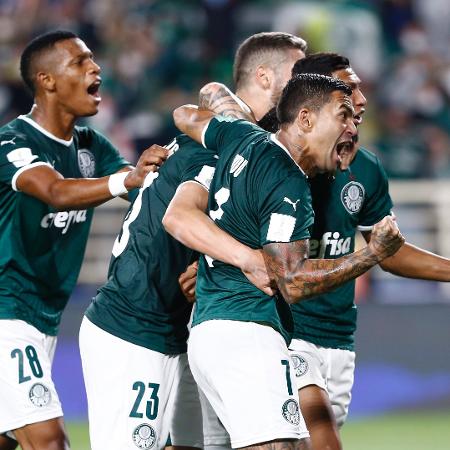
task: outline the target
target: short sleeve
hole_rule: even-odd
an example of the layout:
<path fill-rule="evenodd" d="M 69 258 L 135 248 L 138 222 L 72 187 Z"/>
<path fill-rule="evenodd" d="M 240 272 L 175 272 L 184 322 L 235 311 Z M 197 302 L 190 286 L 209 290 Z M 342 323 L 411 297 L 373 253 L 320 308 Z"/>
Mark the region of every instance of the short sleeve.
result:
<path fill-rule="evenodd" d="M 93 133 L 93 140 L 92 144 L 96 149 L 98 151 L 99 157 L 97 161 L 97 177 L 103 177 L 115 173 L 125 167 L 132 165 L 126 159 L 122 157 L 118 150 L 113 146 L 109 140 L 97 131 L 91 130 Z"/>
<path fill-rule="evenodd" d="M 11 186 L 13 190 L 18 191 L 16 183 L 20 174 L 29 169 L 42 165 L 49 165 L 48 162 L 42 160 L 36 153 L 26 139 L 21 139 L 16 136 L 9 139 L 8 136 L 0 136 L 0 181 Z"/>
<path fill-rule="evenodd" d="M 205 127 L 203 132 L 202 143 L 205 148 L 208 148 L 216 151 L 219 156 L 220 156 L 224 149 L 236 139 L 242 139 L 246 134 L 257 131 L 264 132 L 264 131 L 254 124 L 244 120 L 221 116 L 214 116 Z"/>
<path fill-rule="evenodd" d="M 386 216 L 391 214 L 393 203 L 389 193 L 389 184 L 387 175 L 378 158 L 376 167 L 377 173 L 376 189 L 366 200 L 360 214 L 358 229 L 362 231 L 366 231 L 371 230 L 372 227 Z"/>
<path fill-rule="evenodd" d="M 314 216 L 310 191 L 309 187 L 303 174 L 298 174 L 292 175 L 269 186 L 263 191 L 268 194 L 261 193 L 259 213 L 260 221 L 260 242 L 261 246 L 275 242 L 291 242 L 310 238 L 310 229 L 314 221 Z"/>
<path fill-rule="evenodd" d="M 206 149 L 199 147 L 198 151 L 190 161 L 190 162 L 183 172 L 180 184 L 186 182 L 195 182 L 201 185 L 209 192 L 210 186 L 214 175 L 216 163 L 217 160 L 212 150 Z"/>

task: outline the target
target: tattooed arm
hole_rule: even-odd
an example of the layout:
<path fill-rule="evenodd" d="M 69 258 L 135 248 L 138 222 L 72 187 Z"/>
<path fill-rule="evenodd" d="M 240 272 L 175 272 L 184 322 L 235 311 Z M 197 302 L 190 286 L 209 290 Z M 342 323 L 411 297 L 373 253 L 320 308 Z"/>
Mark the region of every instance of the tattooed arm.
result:
<path fill-rule="evenodd" d="M 179 129 L 197 142 L 202 144 L 202 134 L 212 117 L 216 115 L 223 115 L 255 122 L 254 118 L 249 107 L 237 97 L 225 86 L 219 83 L 209 83 L 201 89 L 199 97 L 199 107 L 192 105 L 185 105 L 176 109 L 173 114 L 175 124 Z"/>
<path fill-rule="evenodd" d="M 404 239 L 392 218 L 388 216 L 375 225 L 368 246 L 358 252 L 336 259 L 308 259 L 309 253 L 309 240 L 303 240 L 287 243 L 272 243 L 264 246 L 263 252 L 269 275 L 273 278 L 282 294 L 288 303 L 295 303 L 308 298 L 331 290 L 349 280 L 357 277 L 384 259 L 394 254 L 404 243 Z"/>
<path fill-rule="evenodd" d="M 199 108 L 209 110 L 224 116 L 247 120 L 251 122 L 256 122 L 251 110 L 248 105 L 231 92 L 225 85 L 215 82 L 206 84 L 200 91 L 199 96 Z"/>

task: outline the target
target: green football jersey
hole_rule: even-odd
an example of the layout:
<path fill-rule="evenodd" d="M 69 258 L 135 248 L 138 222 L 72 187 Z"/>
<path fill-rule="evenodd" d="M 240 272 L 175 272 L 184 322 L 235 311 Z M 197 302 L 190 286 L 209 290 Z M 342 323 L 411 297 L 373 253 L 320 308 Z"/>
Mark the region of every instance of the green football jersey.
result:
<path fill-rule="evenodd" d="M 114 245 L 106 284 L 101 288 L 86 312 L 89 320 L 109 333 L 129 342 L 166 354 L 178 354 L 186 352 L 188 332 L 187 325 L 189 321 L 192 307 L 187 301 L 181 291 L 178 281 L 179 275 L 199 256 L 183 245 L 166 232 L 161 223 L 167 208 L 179 185 L 186 182 L 195 182 L 208 189 L 213 176 L 216 159 L 214 152 L 204 148 L 184 135 L 180 135 L 169 147 L 174 153 L 161 167 L 158 177 L 153 181 L 152 173 L 146 179 L 144 185 L 131 206 L 125 218 L 121 232 Z"/>
<path fill-rule="evenodd" d="M 97 132 L 87 127 L 75 127 L 72 139 L 68 141 L 57 138 L 42 128 L 28 116 L 20 116 L 0 129 L 0 319 L 20 319 L 29 323 L 45 334 L 56 335 L 62 312 L 75 285 L 82 262 L 92 216 L 92 209 L 67 211 L 58 211 L 35 198 L 17 190 L 16 181 L 21 173 L 36 166 L 45 164 L 53 167 L 66 178 L 100 177 L 116 172 L 129 163 L 123 159 L 107 139 Z"/>
<path fill-rule="evenodd" d="M 306 176 L 291 157 L 288 151 L 273 135 L 246 121 L 224 118 L 220 116 L 211 120 L 205 132 L 204 146 L 218 150 L 219 158 L 209 197 L 209 214 L 218 226 L 246 245 L 254 249 L 260 249 L 266 244 L 277 242 L 288 242 L 310 238 L 309 227 L 314 223 L 310 192 Z M 218 319 L 256 322 L 268 325 L 280 332 L 287 342 L 291 340 L 292 326 L 292 315 L 288 304 L 280 296 L 270 297 L 252 285 L 239 269 L 204 256 L 200 261 L 197 280 L 197 298 L 193 326 L 204 321 Z"/>
<path fill-rule="evenodd" d="M 311 179 L 311 188 L 315 218 L 310 245 L 310 257 L 334 259 L 353 252 L 354 248 L 356 230 L 370 230 L 374 224 L 390 213 L 393 205 L 388 190 L 388 181 L 387 176 L 377 157 L 367 150 L 359 149 L 354 160 L 347 171 L 337 171 L 334 180 L 323 174 Z M 351 280 L 330 292 L 291 306 L 295 325 L 294 337 L 308 341 L 320 346 L 353 350 L 357 316 L 357 310 L 354 301 L 355 280 Z"/>

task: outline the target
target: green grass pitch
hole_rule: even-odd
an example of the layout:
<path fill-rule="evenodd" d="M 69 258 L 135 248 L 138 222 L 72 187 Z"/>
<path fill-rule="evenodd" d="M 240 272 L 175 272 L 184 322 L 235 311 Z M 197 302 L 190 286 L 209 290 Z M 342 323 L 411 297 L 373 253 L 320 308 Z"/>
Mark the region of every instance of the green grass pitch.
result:
<path fill-rule="evenodd" d="M 350 421 L 342 428 L 342 438 L 345 450 L 450 450 L 450 411 L 445 412 L 429 412 L 396 414 L 362 420 Z M 71 450 L 89 450 L 88 429 L 86 422 L 69 422 L 67 426 L 71 442 Z"/>

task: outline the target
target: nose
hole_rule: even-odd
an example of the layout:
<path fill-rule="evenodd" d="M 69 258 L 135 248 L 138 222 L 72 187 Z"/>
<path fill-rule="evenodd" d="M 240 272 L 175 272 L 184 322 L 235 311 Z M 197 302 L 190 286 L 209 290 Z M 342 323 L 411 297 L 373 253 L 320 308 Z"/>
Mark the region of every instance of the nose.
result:
<path fill-rule="evenodd" d="M 91 60 L 91 63 L 90 72 L 97 74 L 99 74 L 101 73 L 101 69 L 99 65 L 93 60 Z"/>
<path fill-rule="evenodd" d="M 357 134 L 357 129 L 352 117 L 347 122 L 347 127 L 345 133 L 351 137 L 356 136 Z"/>
<path fill-rule="evenodd" d="M 367 102 L 367 101 L 361 90 L 358 88 L 353 90 L 352 100 L 355 107 L 363 108 L 366 106 Z"/>

